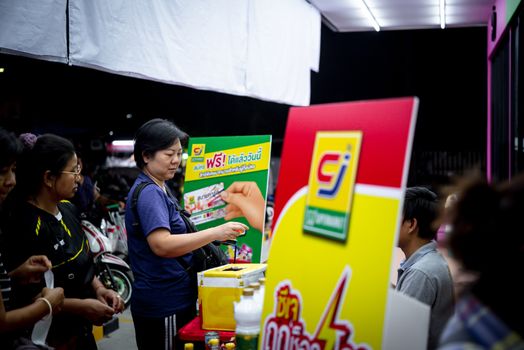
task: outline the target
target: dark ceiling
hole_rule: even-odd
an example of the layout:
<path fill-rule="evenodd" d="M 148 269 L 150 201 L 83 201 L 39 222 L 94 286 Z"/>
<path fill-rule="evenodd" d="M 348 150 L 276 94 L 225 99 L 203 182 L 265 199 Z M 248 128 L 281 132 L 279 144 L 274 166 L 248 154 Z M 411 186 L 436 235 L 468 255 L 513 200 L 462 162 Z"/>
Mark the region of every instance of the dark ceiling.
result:
<path fill-rule="evenodd" d="M 143 121 L 155 117 L 170 118 L 192 136 L 255 134 L 272 134 L 276 142 L 275 152 L 279 151 L 284 132 L 289 106 L 269 102 L 126 77 L 93 70 L 10 55 L 0 55 L 0 66 L 6 69 L 0 76 L 0 124 L 17 132 L 32 131 L 36 133 L 53 132 L 83 141 L 96 138 L 106 141 L 115 138 L 129 138 Z M 421 101 L 415 139 L 415 150 L 465 150 L 484 151 L 486 139 L 486 28 L 352 33 L 335 33 L 323 26 L 322 31 L 320 71 L 311 76 L 311 104 L 417 95 Z"/>

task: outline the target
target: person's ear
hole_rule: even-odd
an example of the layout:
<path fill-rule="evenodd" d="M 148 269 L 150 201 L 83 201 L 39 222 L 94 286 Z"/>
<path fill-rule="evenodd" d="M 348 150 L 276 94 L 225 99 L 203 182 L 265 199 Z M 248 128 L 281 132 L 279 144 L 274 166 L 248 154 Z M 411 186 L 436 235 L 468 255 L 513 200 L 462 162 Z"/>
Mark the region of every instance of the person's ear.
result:
<path fill-rule="evenodd" d="M 43 182 L 46 187 L 52 188 L 55 180 L 56 178 L 56 176 L 52 174 L 50 170 L 48 170 L 44 173 L 43 178 Z"/>
<path fill-rule="evenodd" d="M 147 165 L 149 161 L 150 161 L 152 157 L 151 156 L 148 152 L 144 151 L 143 150 L 142 155 L 143 161 L 145 165 Z"/>
<path fill-rule="evenodd" d="M 413 218 L 409 220 L 409 232 L 411 233 L 415 231 L 418 227 L 418 222 L 416 218 Z"/>

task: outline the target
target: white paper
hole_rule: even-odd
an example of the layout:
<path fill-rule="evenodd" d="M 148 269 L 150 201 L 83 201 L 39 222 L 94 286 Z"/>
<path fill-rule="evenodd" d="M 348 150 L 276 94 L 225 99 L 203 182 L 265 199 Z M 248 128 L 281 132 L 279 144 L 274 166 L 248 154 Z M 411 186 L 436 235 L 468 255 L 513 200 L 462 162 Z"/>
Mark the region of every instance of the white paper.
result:
<path fill-rule="evenodd" d="M 52 322 L 52 315 L 53 314 L 49 313 L 45 316 L 35 324 L 31 337 L 32 343 L 39 345 L 46 345 L 46 338 L 50 327 Z M 46 288 L 54 288 L 54 276 L 53 271 L 49 270 L 45 272 L 44 277 L 46 284 Z"/>

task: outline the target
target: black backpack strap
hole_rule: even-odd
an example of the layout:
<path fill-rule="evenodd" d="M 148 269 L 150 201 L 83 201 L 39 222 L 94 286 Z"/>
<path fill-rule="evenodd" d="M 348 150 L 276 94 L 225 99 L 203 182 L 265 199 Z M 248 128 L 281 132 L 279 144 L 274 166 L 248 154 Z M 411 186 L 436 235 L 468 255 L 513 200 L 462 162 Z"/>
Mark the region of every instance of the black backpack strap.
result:
<path fill-rule="evenodd" d="M 154 184 L 150 182 L 140 182 L 142 183 L 138 184 L 133 192 L 130 205 L 132 211 L 134 215 L 134 222 L 132 223 L 135 233 L 141 232 L 142 231 L 139 217 L 137 205 L 139 196 L 142 191 L 146 186 Z M 140 237 L 142 236 L 138 235 L 136 236 Z"/>
<path fill-rule="evenodd" d="M 192 214 L 187 211 L 181 206 L 169 187 L 167 185 L 166 188 L 166 192 L 168 196 L 172 199 L 175 205 L 175 208 L 184 222 L 188 233 L 191 233 L 199 231 L 198 230 L 192 220 L 190 220 L 191 215 Z"/>
<path fill-rule="evenodd" d="M 150 182 L 142 182 L 136 186 L 132 196 L 130 205 L 134 215 L 135 220 L 132 225 L 133 225 L 134 231 L 137 235 L 137 237 L 144 239 L 143 235 L 138 234 L 143 231 L 142 230 L 137 206 L 139 195 L 146 186 L 154 184 Z M 185 212 L 190 215 L 189 213 L 182 209 L 178 203 L 178 201 L 174 200 L 176 210 L 177 210 L 188 228 L 188 233 L 189 232 L 196 232 L 196 228 L 189 218 L 185 216 L 183 212 Z M 181 255 L 180 257 L 175 258 L 183 268 L 185 270 L 189 273 L 190 270 L 192 270 L 192 267 L 188 265 Z M 166 191 L 168 195 L 174 198 L 172 194 L 166 186 Z M 189 231 L 189 230 L 195 227 L 195 231 Z M 188 226 L 188 222 L 192 224 L 192 227 Z"/>

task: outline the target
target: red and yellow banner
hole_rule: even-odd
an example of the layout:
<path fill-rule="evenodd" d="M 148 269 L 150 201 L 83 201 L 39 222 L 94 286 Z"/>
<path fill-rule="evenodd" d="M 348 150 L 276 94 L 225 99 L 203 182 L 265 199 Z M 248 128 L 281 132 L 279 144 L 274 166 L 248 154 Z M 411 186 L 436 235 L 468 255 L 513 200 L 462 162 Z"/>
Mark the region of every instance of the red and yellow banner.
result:
<path fill-rule="evenodd" d="M 416 98 L 387 100 L 323 105 L 291 109 L 285 136 L 275 203 L 275 221 L 273 239 L 268 261 L 267 282 L 259 345 L 261 349 L 379 349 L 383 347 L 383 331 L 392 260 L 399 224 L 418 102 Z M 308 223 L 316 224 L 322 229 L 338 229 L 341 221 L 346 232 L 341 235 L 316 232 L 312 233 Z M 310 208 L 317 210 L 312 215 Z"/>

